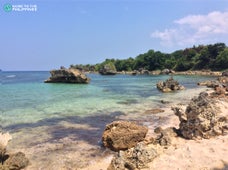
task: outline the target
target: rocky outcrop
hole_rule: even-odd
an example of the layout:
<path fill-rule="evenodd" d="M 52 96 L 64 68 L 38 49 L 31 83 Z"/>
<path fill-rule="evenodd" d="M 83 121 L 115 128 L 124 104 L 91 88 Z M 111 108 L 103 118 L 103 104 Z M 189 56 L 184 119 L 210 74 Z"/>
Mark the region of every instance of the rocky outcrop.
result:
<path fill-rule="evenodd" d="M 104 66 L 103 68 L 99 70 L 99 73 L 102 75 L 113 75 L 117 74 L 117 72 L 114 64 L 113 63 L 109 63 L 105 65 Z"/>
<path fill-rule="evenodd" d="M 180 85 L 179 82 L 174 80 L 173 77 L 171 77 L 165 81 L 161 81 L 157 83 L 157 87 L 160 91 L 165 92 L 169 92 L 179 90 L 183 90 L 184 88 L 184 86 Z"/>
<path fill-rule="evenodd" d="M 84 74 L 80 71 L 76 69 L 69 69 L 61 68 L 63 69 L 56 70 L 52 70 L 50 71 L 51 75 L 51 77 L 49 79 L 45 80 L 45 83 L 79 83 L 83 84 L 85 83 L 89 83 L 90 79 Z"/>
<path fill-rule="evenodd" d="M 173 109 L 175 114 L 179 117 L 180 122 L 179 126 L 179 130 L 181 134 L 184 138 L 191 139 L 199 137 L 202 138 L 209 138 L 212 136 L 219 135 L 223 134 L 225 129 L 228 127 L 227 123 L 227 118 L 225 117 L 219 116 L 219 108 L 216 107 L 216 103 L 213 99 L 209 97 L 208 93 L 204 92 L 201 92 L 198 97 L 193 98 L 187 107 L 185 111 L 180 107 L 175 107 L 171 109 Z"/>
<path fill-rule="evenodd" d="M 148 128 L 143 126 L 138 125 L 132 122 L 124 121 L 115 121 L 110 124 L 106 125 L 102 138 L 103 145 L 108 148 L 109 148 L 114 151 L 125 150 L 133 147 L 136 146 L 137 143 L 143 141 L 148 131 Z"/>
<path fill-rule="evenodd" d="M 112 160 L 110 166 L 109 164 L 108 170 L 135 170 L 139 169 L 146 168 L 148 163 L 150 162 L 158 155 L 156 149 L 153 148 L 153 146 L 145 145 L 143 142 L 139 143 L 133 148 L 129 149 L 125 151 L 119 151 Z"/>

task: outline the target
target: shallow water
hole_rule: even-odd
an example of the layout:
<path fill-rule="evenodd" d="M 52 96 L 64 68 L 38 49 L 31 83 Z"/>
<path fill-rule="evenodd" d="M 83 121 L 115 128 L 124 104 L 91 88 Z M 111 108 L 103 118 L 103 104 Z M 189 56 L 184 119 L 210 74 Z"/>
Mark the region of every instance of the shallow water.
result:
<path fill-rule="evenodd" d="M 25 152 L 34 164 L 28 169 L 37 169 L 37 167 L 43 167 L 43 169 L 55 169 L 59 167 L 66 170 L 70 159 L 70 169 L 75 166 L 85 166 L 94 155 L 103 155 L 103 150 L 100 149 L 100 141 L 103 130 L 106 124 L 122 117 L 146 123 L 145 121 L 152 123 L 158 121 L 157 117 L 152 115 L 148 116 L 141 116 L 145 111 L 150 109 L 165 106 L 159 101 L 164 100 L 172 103 L 179 102 L 188 102 L 190 98 L 203 89 L 202 87 L 198 87 L 196 83 L 207 79 L 212 79 L 212 77 L 193 76 L 175 76 L 174 78 L 187 88 L 186 90 L 167 94 L 163 94 L 156 89 L 156 82 L 167 79 L 170 76 L 150 76 L 142 75 L 136 76 L 126 75 L 104 76 L 93 74 L 87 74 L 91 79 L 90 84 L 46 84 L 42 82 L 49 77 L 49 72 L 1 72 L 0 96 L 0 124 L 3 131 L 8 131 L 14 136 L 9 146 L 9 150 L 20 150 Z M 64 162 L 58 165 L 56 157 Z M 74 161 L 78 155 L 81 159 Z M 71 155 L 69 159 L 63 155 Z"/>

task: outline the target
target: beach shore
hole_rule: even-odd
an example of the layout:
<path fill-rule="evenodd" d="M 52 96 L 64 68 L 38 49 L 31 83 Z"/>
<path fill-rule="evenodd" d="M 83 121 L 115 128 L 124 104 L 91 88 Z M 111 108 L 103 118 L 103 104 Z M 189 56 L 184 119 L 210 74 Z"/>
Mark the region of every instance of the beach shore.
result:
<path fill-rule="evenodd" d="M 170 95 L 166 98 L 161 98 L 160 101 L 169 101 L 166 103 L 161 103 L 156 107 L 147 108 L 139 110 L 137 114 L 127 114 L 116 112 L 104 115 L 92 115 L 81 118 L 77 117 L 67 117 L 57 122 L 49 122 L 54 124 L 52 127 L 39 126 L 34 128 L 27 128 L 23 129 L 23 135 L 27 133 L 27 136 L 23 136 L 23 140 L 21 140 L 20 132 L 16 133 L 13 138 L 8 147 L 9 152 L 15 152 L 20 151 L 26 154 L 30 162 L 29 166 L 24 169 L 27 170 L 35 170 L 39 169 L 50 170 L 106 170 L 115 154 L 115 152 L 103 147 L 101 143 L 102 134 L 105 126 L 115 120 L 123 120 L 132 121 L 140 125 L 148 126 L 149 130 L 146 138 L 149 138 L 154 135 L 154 129 L 158 127 L 166 128 L 171 127 L 179 127 L 179 122 L 178 118 L 171 109 L 172 106 L 178 105 L 187 106 L 187 105 L 193 97 L 199 95 L 200 92 L 207 90 L 208 92 L 212 92 L 212 90 L 205 87 L 198 87 L 200 88 L 186 90 Z M 187 140 L 180 137 L 174 138 L 171 146 L 161 150 L 158 157 L 153 160 L 146 169 L 184 169 L 193 170 L 197 169 L 201 170 L 218 169 L 227 169 L 228 161 L 225 155 L 228 155 L 228 135 L 218 136 L 210 139 L 192 140 Z M 228 118 L 228 99 L 218 99 L 218 105 L 221 110 L 221 114 Z M 153 114 L 150 109 L 161 109 L 163 112 Z M 46 131 L 56 135 L 51 137 L 46 134 L 39 134 L 42 131 Z M 21 148 L 22 144 L 29 147 Z"/>

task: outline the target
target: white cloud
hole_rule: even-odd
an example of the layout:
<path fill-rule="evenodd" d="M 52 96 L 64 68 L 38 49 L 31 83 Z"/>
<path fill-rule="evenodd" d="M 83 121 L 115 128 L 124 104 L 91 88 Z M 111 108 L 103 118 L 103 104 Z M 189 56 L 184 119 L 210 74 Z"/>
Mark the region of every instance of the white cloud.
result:
<path fill-rule="evenodd" d="M 203 43 L 208 43 L 216 41 L 217 42 L 223 42 L 227 41 L 228 33 L 228 12 L 223 12 L 215 11 L 205 15 L 190 15 L 180 19 L 174 21 L 175 25 L 175 28 L 170 28 L 166 29 L 163 31 L 154 31 L 151 35 L 151 37 L 160 39 L 161 40 L 161 44 L 167 46 L 172 46 L 176 45 L 183 46 L 196 44 Z"/>

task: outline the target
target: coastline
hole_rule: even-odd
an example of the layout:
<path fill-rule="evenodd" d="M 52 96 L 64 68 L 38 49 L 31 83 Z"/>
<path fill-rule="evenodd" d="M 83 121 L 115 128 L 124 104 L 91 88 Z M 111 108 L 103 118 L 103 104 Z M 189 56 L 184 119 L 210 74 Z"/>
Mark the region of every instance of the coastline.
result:
<path fill-rule="evenodd" d="M 222 71 L 218 71 L 202 70 L 196 70 L 180 71 L 172 71 L 172 73 L 163 73 L 162 70 L 149 71 L 147 70 L 137 71 L 137 70 L 135 71 L 124 71 L 116 72 L 116 74 L 120 74 L 135 75 L 139 75 L 143 74 L 148 75 L 161 75 L 165 74 L 176 75 L 190 75 L 207 76 L 213 76 L 217 77 L 222 75 Z M 89 73 L 95 74 L 99 74 L 99 72 L 87 71 L 83 72 L 86 74 L 91 74 Z"/>
<path fill-rule="evenodd" d="M 10 152 L 20 151 L 24 152 L 28 157 L 30 161 L 30 165 L 25 170 L 46 169 L 54 169 L 58 170 L 73 169 L 83 169 L 81 170 L 89 169 L 94 170 L 107 169 L 113 156 L 115 153 L 101 146 L 101 138 L 105 125 L 115 120 L 122 120 L 133 121 L 141 125 L 147 126 L 149 129 L 148 138 L 154 135 L 154 128 L 161 126 L 162 128 L 171 127 L 178 127 L 179 122 L 177 116 L 176 117 L 171 109 L 172 106 L 179 104 L 185 106 L 188 104 L 192 97 L 196 96 L 201 92 L 209 89 L 205 87 L 198 87 L 193 89 L 189 89 L 169 95 L 167 93 L 166 97 L 160 98 L 156 107 L 154 106 L 142 108 L 136 113 L 125 114 L 117 112 L 111 113 L 108 115 L 91 115 L 84 118 L 74 117 L 67 117 L 61 120 L 52 122 L 47 119 L 47 123 L 53 123 L 53 127 L 39 126 L 35 128 L 28 128 L 22 129 L 26 132 L 16 132 L 18 135 L 14 135 L 14 139 L 8 148 Z M 154 169 L 161 169 L 166 165 L 162 165 L 163 157 L 162 155 L 167 156 L 166 161 L 167 165 L 166 170 L 170 164 L 173 158 L 168 155 L 178 150 L 176 164 L 177 169 L 178 167 L 178 159 L 182 159 L 179 154 L 182 150 L 179 148 L 185 148 L 187 141 L 180 139 L 174 143 L 177 147 L 173 146 L 153 161 L 150 167 L 157 167 Z M 165 111 L 164 112 L 155 114 L 147 113 L 148 109 L 156 109 L 159 108 Z M 42 134 L 38 134 L 40 129 L 55 135 L 51 138 Z M 219 137 L 220 146 L 225 146 L 227 143 L 227 138 Z M 28 147 L 22 148 L 16 144 L 26 142 Z M 160 102 L 161 100 L 168 101 L 172 101 L 169 103 L 164 104 Z M 26 134 L 23 141 L 20 141 L 20 136 Z M 222 150 L 221 153 L 227 153 L 227 150 Z M 223 159 L 223 157 L 215 158 L 216 159 Z M 210 167 L 218 166 L 213 164 Z M 190 167 L 185 167 L 182 169 L 187 169 Z M 190 141 L 189 146 L 193 145 Z M 155 160 L 159 163 L 154 164 Z M 92 124 L 96 121 L 96 125 Z M 221 143 L 221 140 L 226 142 Z M 207 162 L 204 166 L 207 167 Z M 30 141 L 32 137 L 33 141 Z"/>

